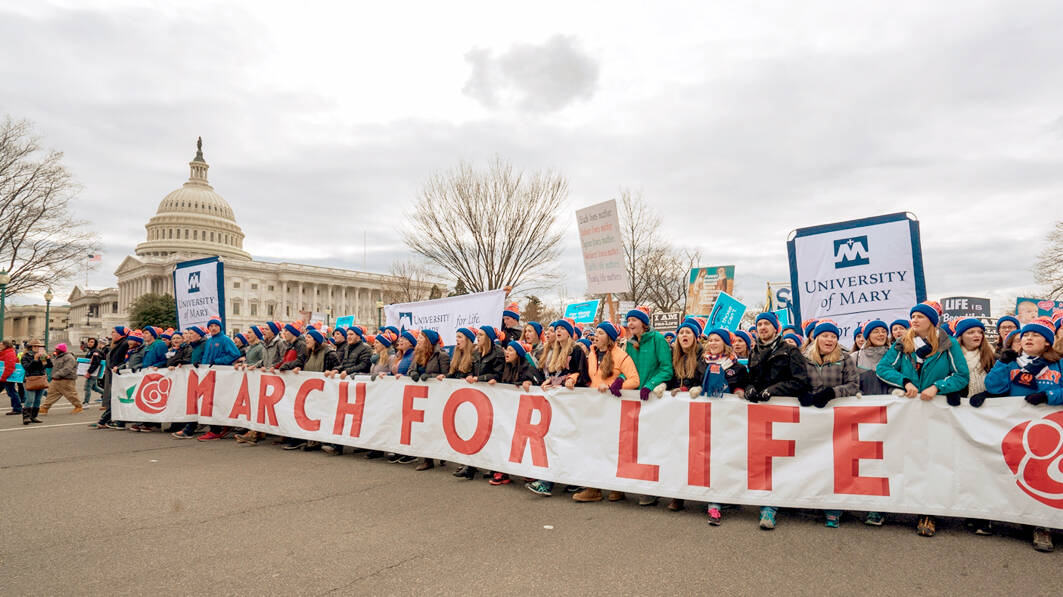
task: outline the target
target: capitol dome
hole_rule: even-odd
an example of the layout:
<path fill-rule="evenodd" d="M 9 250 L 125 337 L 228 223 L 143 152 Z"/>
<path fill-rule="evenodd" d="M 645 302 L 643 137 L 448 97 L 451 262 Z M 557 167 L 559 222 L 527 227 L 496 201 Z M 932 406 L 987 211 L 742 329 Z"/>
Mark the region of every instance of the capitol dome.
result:
<path fill-rule="evenodd" d="M 226 259 L 250 261 L 251 256 L 242 249 L 244 234 L 236 223 L 233 208 L 208 184 L 207 175 L 208 165 L 203 158 L 202 139 L 198 139 L 196 156 L 189 164 L 191 172 L 189 179 L 182 187 L 171 192 L 160 203 L 155 216 L 146 224 L 147 240 L 136 246 L 135 253 L 142 258 L 168 258 L 176 254 L 192 257 L 220 256 Z"/>

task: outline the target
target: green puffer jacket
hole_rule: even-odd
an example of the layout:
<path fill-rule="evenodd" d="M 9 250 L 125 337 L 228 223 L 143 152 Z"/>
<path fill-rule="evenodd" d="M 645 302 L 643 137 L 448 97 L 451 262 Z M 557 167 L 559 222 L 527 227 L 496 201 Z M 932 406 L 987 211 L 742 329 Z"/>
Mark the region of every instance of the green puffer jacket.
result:
<path fill-rule="evenodd" d="M 883 381 L 892 386 L 903 389 L 906 381 L 910 381 L 921 391 L 933 385 L 937 387 L 939 394 L 948 394 L 961 391 L 968 385 L 969 371 L 961 347 L 943 331 L 938 329 L 938 349 L 924 360 L 921 368 L 917 370 L 915 354 L 904 354 L 902 342 L 898 340 L 886 353 L 879 362 L 876 368 L 876 375 Z"/>
<path fill-rule="evenodd" d="M 652 390 L 661 384 L 665 384 L 671 380 L 674 375 L 672 361 L 671 348 L 663 335 L 654 330 L 648 330 L 638 339 L 639 347 L 635 348 L 633 340 L 629 339 L 626 345 L 626 351 L 634 363 L 638 372 L 641 383 L 640 388 L 648 388 Z"/>

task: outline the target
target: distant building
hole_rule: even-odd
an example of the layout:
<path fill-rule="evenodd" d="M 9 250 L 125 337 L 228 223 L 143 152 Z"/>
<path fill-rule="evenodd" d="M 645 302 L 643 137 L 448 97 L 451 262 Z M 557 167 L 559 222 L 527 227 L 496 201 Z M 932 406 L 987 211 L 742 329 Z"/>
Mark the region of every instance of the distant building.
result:
<path fill-rule="evenodd" d="M 46 305 L 6 305 L 4 315 L 4 337 L 9 340 L 20 342 L 30 339 L 37 339 L 43 341 L 45 337 L 45 327 Z M 51 323 L 49 334 L 49 348 L 59 342 L 69 342 L 67 331 L 70 307 L 52 305 L 48 314 Z"/>
<path fill-rule="evenodd" d="M 172 272 L 178 262 L 218 255 L 224 263 L 227 332 L 234 333 L 269 320 L 306 319 L 310 313 L 328 313 L 332 319 L 353 314 L 356 323 L 375 329 L 379 315 L 378 304 L 384 302 L 388 286 L 394 287 L 398 282 L 392 276 L 319 266 L 255 261 L 243 248 L 244 234 L 236 222 L 233 209 L 208 183 L 206 162 L 199 142 L 195 157 L 190 163 L 190 177 L 184 185 L 163 197 L 155 215 L 146 223 L 147 239 L 136 247 L 135 254 L 125 258 L 116 270 L 117 288 L 89 291 L 75 288 L 69 299 L 71 306 L 70 323 L 78 338 L 103 335 L 114 325 L 127 323 L 130 306 L 140 296 L 150 293 L 174 293 Z"/>

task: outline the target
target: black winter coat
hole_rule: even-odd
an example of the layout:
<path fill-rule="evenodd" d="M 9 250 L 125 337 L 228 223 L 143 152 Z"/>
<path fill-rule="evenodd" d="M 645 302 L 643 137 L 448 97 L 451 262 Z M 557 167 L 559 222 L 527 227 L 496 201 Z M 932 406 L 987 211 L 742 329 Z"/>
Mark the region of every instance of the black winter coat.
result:
<path fill-rule="evenodd" d="M 372 366 L 372 350 L 366 342 L 362 341 L 354 345 L 347 343 L 341 360 L 340 369 L 344 371 L 349 375 L 362 374 L 368 374 Z"/>
<path fill-rule="evenodd" d="M 766 392 L 773 396 L 799 397 L 810 391 L 810 383 L 806 367 L 806 360 L 798 349 L 776 337 L 773 342 L 765 346 L 758 342 L 752 352 L 749 362 L 749 385 L 760 393 Z"/>
<path fill-rule="evenodd" d="M 503 349 L 494 343 L 486 356 L 481 356 L 479 351 L 475 351 L 471 375 L 477 378 L 478 381 L 486 382 L 492 380 L 499 380 L 503 370 L 505 361 Z"/>
<path fill-rule="evenodd" d="M 300 336 L 296 338 L 294 343 L 286 348 L 285 353 L 282 359 L 287 358 L 291 352 L 295 360 L 290 360 L 281 364 L 277 370 L 291 370 L 297 368 L 302 369 L 305 365 L 308 355 L 308 351 L 305 339 Z"/>
<path fill-rule="evenodd" d="M 450 367 L 450 358 L 449 354 L 445 349 L 437 347 L 432 355 L 423 366 L 412 363 L 409 373 L 417 375 L 419 379 L 425 380 L 441 375 L 446 375 Z"/>
<path fill-rule="evenodd" d="M 505 363 L 501 377 L 499 381 L 502 383 L 520 385 L 527 381 L 535 385 L 543 384 L 544 378 L 541 372 L 538 368 L 533 366 L 525 359 L 520 359 L 515 363 Z"/>
<path fill-rule="evenodd" d="M 168 367 L 173 366 L 178 366 L 190 364 L 193 350 L 190 344 L 186 343 L 182 343 L 178 348 L 174 350 L 174 354 L 167 358 L 166 364 Z"/>

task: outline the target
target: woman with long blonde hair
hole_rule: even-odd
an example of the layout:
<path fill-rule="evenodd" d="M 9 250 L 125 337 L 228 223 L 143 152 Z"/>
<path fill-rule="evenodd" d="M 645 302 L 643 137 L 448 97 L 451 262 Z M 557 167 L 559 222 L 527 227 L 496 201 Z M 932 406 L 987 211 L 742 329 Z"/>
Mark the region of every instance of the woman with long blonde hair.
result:
<path fill-rule="evenodd" d="M 542 385 L 543 389 L 562 386 L 569 388 L 587 386 L 589 382 L 587 374 L 587 355 L 581 350 L 576 347 L 575 332 L 575 326 L 570 319 L 561 319 L 556 321 L 551 325 L 555 338 L 553 344 L 543 354 L 543 359 L 538 363 L 546 378 Z"/>

